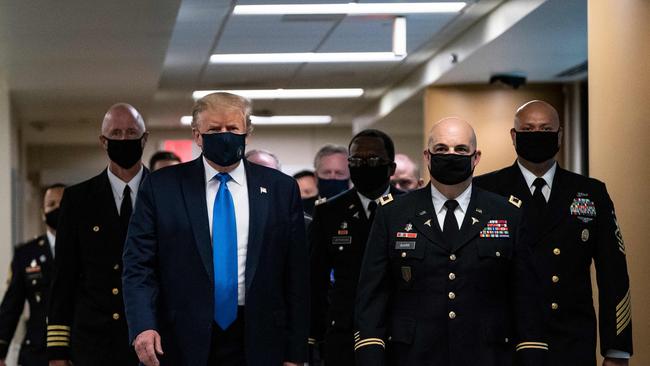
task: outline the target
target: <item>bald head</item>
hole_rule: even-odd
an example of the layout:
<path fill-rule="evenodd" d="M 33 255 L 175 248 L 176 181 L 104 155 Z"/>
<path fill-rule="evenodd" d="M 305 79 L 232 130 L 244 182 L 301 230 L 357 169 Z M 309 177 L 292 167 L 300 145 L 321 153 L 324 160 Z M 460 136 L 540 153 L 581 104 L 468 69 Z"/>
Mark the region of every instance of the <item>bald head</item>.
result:
<path fill-rule="evenodd" d="M 514 128 L 518 131 L 557 131 L 560 126 L 559 116 L 557 111 L 553 106 L 546 102 L 541 100 L 533 100 L 526 103 L 517 109 L 514 120 Z"/>
<path fill-rule="evenodd" d="M 450 148 L 454 148 L 448 152 L 457 153 L 471 153 L 477 149 L 477 141 L 475 133 L 470 124 L 466 121 L 457 117 L 448 117 L 442 119 L 434 124 L 430 131 L 428 141 L 428 147 L 431 152 L 436 153 L 436 148 L 445 148 L 438 153 L 445 153 Z M 456 151 L 455 147 L 459 147 L 461 151 Z"/>
<path fill-rule="evenodd" d="M 137 110 L 131 105 L 124 103 L 119 103 L 110 107 L 106 113 L 103 120 L 101 129 L 102 135 L 110 139 L 134 139 L 139 138 L 145 133 L 146 129 L 143 118 Z"/>

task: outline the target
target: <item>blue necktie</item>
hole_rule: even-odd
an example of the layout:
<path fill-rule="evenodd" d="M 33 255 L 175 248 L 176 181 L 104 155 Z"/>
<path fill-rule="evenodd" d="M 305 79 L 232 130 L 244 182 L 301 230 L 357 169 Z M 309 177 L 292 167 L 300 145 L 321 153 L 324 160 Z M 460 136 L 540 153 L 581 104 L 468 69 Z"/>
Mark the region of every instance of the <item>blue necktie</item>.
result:
<path fill-rule="evenodd" d="M 213 207 L 213 219 L 212 232 L 214 275 L 214 318 L 219 327 L 224 330 L 234 322 L 237 316 L 238 294 L 237 242 L 236 222 L 233 199 L 226 183 L 232 178 L 226 173 L 219 173 L 215 177 L 220 183 Z"/>

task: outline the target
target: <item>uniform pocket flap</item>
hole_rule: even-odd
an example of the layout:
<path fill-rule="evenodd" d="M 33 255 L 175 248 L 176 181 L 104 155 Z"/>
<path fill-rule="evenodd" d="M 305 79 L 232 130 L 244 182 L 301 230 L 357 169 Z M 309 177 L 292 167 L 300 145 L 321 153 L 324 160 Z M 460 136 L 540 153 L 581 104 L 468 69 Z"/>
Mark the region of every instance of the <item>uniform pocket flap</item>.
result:
<path fill-rule="evenodd" d="M 397 342 L 407 344 L 412 344 L 414 338 L 415 332 L 415 326 L 416 324 L 415 319 L 409 318 L 397 318 L 391 321 L 391 329 L 389 339 L 389 341 L 393 342 Z"/>

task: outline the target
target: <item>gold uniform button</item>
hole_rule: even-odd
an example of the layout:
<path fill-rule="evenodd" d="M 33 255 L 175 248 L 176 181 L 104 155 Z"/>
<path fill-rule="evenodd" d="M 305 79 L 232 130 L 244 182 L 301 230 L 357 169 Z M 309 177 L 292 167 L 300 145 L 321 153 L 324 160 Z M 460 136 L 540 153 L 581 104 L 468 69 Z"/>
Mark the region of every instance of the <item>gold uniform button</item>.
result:
<path fill-rule="evenodd" d="M 118 320 L 120 319 L 120 315 L 118 313 L 114 313 L 112 316 L 112 317 L 114 320 Z"/>
<path fill-rule="evenodd" d="M 449 314 L 449 318 L 451 319 L 455 319 L 456 317 L 456 313 L 454 311 L 450 311 Z"/>
<path fill-rule="evenodd" d="M 116 271 L 120 269 L 120 265 L 119 264 L 115 264 L 113 267 L 114 271 L 115 269 Z"/>
<path fill-rule="evenodd" d="M 333 326 L 337 323 L 333 320 L 332 322 L 331 322 L 332 327 Z"/>
<path fill-rule="evenodd" d="M 457 258 L 455 254 L 451 254 L 449 257 L 449 258 L 451 261 L 455 261 Z"/>
<path fill-rule="evenodd" d="M 37 284 L 37 280 L 35 279 L 33 279 L 31 283 L 32 285 L 36 285 Z"/>
<path fill-rule="evenodd" d="M 344 249 L 344 247 L 343 246 L 339 246 L 338 250 L 341 251 L 345 250 Z"/>
<path fill-rule="evenodd" d="M 552 310 L 557 310 L 559 307 L 560 306 L 556 303 L 552 303 L 551 306 Z"/>
<path fill-rule="evenodd" d="M 407 254 L 406 252 L 402 252 L 401 255 L 402 258 L 404 258 L 408 255 Z"/>
<path fill-rule="evenodd" d="M 560 255 L 561 253 L 560 249 L 558 248 L 554 248 L 553 250 L 553 254 L 556 255 Z"/>
<path fill-rule="evenodd" d="M 496 251 L 495 255 L 497 256 L 495 257 L 500 257 L 501 255 L 502 254 L 498 251 Z"/>
<path fill-rule="evenodd" d="M 554 283 L 558 283 L 559 281 L 559 277 L 555 275 L 553 276 L 552 277 L 552 282 Z"/>
<path fill-rule="evenodd" d="M 119 289 L 117 288 L 113 288 L 112 290 L 112 294 L 114 295 L 118 295 L 119 293 Z"/>
<path fill-rule="evenodd" d="M 449 280 L 454 280 L 456 279 L 456 275 L 454 273 L 450 273 L 449 276 Z"/>
<path fill-rule="evenodd" d="M 456 296 L 454 292 L 449 292 L 448 296 L 450 300 L 451 299 L 452 300 L 456 298 Z"/>
<path fill-rule="evenodd" d="M 99 226 L 94 226 L 92 230 L 95 232 L 99 232 L 100 229 Z"/>

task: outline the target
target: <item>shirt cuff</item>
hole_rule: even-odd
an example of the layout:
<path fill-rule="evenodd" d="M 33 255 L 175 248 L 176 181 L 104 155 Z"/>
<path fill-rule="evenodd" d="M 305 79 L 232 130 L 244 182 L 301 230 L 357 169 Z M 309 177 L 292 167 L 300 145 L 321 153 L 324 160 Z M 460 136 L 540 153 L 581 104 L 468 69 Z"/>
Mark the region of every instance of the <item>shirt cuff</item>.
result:
<path fill-rule="evenodd" d="M 631 357 L 629 352 L 622 351 L 614 349 L 610 349 L 606 351 L 605 357 L 610 358 L 629 359 Z"/>

